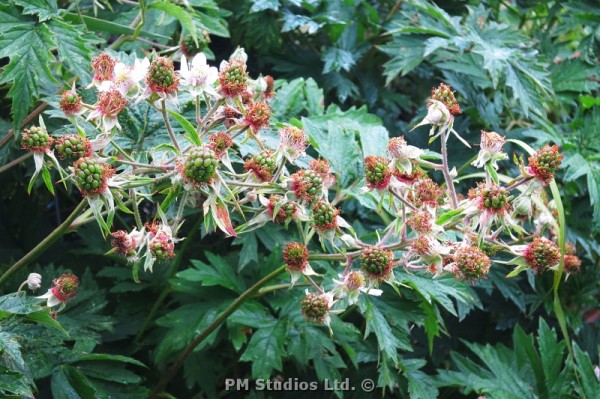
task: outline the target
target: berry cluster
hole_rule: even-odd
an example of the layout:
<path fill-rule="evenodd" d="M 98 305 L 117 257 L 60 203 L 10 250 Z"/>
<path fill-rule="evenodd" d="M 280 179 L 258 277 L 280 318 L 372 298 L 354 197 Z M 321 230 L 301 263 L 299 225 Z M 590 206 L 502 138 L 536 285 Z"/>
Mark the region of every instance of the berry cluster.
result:
<path fill-rule="evenodd" d="M 256 155 L 251 158 L 246 160 L 244 164 L 244 168 L 246 171 L 250 171 L 261 181 L 265 182 L 271 180 L 275 171 L 276 167 L 276 160 L 271 152 L 263 152 Z"/>
<path fill-rule="evenodd" d="M 74 164 L 74 179 L 81 192 L 85 195 L 89 196 L 102 193 L 106 188 L 107 181 L 114 173 L 114 169 L 108 165 L 93 158 L 79 158 Z"/>
<path fill-rule="evenodd" d="M 558 152 L 558 146 L 554 145 L 553 146 L 545 145 L 542 149 L 538 150 L 535 154 L 529 157 L 529 167 L 532 175 L 539 180 L 545 185 L 549 184 L 553 180 L 554 175 L 561 165 L 564 155 Z"/>
<path fill-rule="evenodd" d="M 218 164 L 217 158 L 215 153 L 212 149 L 202 146 L 191 148 L 186 158 L 182 168 L 182 173 L 185 180 L 194 184 L 203 184 L 210 183 L 215 175 Z"/>
<path fill-rule="evenodd" d="M 312 215 L 312 221 L 314 228 L 318 230 L 325 231 L 336 229 L 338 225 L 336 218 L 339 214 L 339 210 L 337 209 L 328 202 L 323 200 L 320 200 L 315 203 L 311 209 Z"/>
<path fill-rule="evenodd" d="M 56 141 L 55 148 L 60 158 L 69 162 L 74 162 L 81 158 L 92 156 L 92 148 L 89 139 L 75 134 L 71 134 L 69 135 L 61 136 Z"/>
<path fill-rule="evenodd" d="M 54 140 L 44 128 L 40 127 L 33 126 L 32 128 L 26 129 L 22 132 L 22 148 L 29 151 L 38 152 L 44 152 L 50 149 Z"/>
<path fill-rule="evenodd" d="M 360 254 L 359 259 L 361 263 L 361 268 L 371 280 L 380 282 L 388 278 L 392 271 L 394 256 L 393 252 L 389 251 L 377 246 L 370 246 L 363 248 Z"/>

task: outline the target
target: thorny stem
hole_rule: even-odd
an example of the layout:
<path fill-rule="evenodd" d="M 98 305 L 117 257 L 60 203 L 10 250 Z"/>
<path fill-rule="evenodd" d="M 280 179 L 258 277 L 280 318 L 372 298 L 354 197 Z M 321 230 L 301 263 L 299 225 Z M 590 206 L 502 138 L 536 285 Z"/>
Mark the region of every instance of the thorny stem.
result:
<path fill-rule="evenodd" d="M 130 196 L 133 203 L 133 209 L 134 217 L 136 224 L 137 228 L 141 231 L 143 227 L 143 225 L 139 211 L 138 206 L 137 198 L 135 189 L 130 189 Z"/>
<path fill-rule="evenodd" d="M 441 141 L 442 163 L 442 170 L 450 196 L 453 210 L 458 208 L 458 202 L 454 184 L 450 175 L 448 162 L 447 147 L 447 132 L 443 131 L 441 135 Z"/>
<path fill-rule="evenodd" d="M 324 292 L 322 288 L 318 286 L 314 280 L 309 276 L 308 275 L 304 275 L 305 279 L 309 282 L 309 284 L 315 288 L 319 294 L 324 294 Z"/>
<path fill-rule="evenodd" d="M 60 225 L 54 230 L 43 240 L 12 266 L 8 270 L 4 272 L 0 278 L 0 286 L 17 271 L 24 266 L 28 265 L 43 253 L 57 240 L 63 235 L 70 230 L 71 224 L 85 207 L 87 204 L 87 200 L 83 199 L 61 225 Z"/>
<path fill-rule="evenodd" d="M 166 102 L 163 98 L 161 106 L 161 112 L 169 135 L 174 145 L 179 153 L 181 153 L 181 149 L 180 148 L 173 130 L 170 123 L 167 112 L 166 106 Z"/>
<path fill-rule="evenodd" d="M 16 165 L 29 158 L 33 155 L 33 152 L 28 152 L 20 157 L 15 159 L 8 163 L 0 167 L 0 173 L 2 173 Z"/>
<path fill-rule="evenodd" d="M 232 314 L 243 304 L 252 297 L 267 283 L 281 274 L 286 271 L 286 266 L 281 266 L 260 280 L 242 294 L 224 311 L 204 330 L 191 342 L 185 348 L 180 354 L 176 360 L 167 370 L 162 377 L 150 396 L 152 398 L 157 398 L 159 394 L 170 381 L 181 367 L 189 354 L 214 331 L 226 321 L 228 317 Z"/>
<path fill-rule="evenodd" d="M 513 190 L 519 186 L 525 183 L 531 179 L 531 177 L 522 177 L 514 183 L 507 187 L 506 188 L 507 191 L 509 192 Z"/>
<path fill-rule="evenodd" d="M 441 170 L 443 169 L 443 165 L 438 164 L 421 159 L 420 160 L 419 158 L 418 163 L 432 168 L 433 169 L 437 170 Z"/>
<path fill-rule="evenodd" d="M 388 189 L 391 194 L 398 199 L 405 205 L 409 208 L 414 211 L 418 210 L 417 209 L 414 205 L 411 204 L 403 198 L 402 197 L 402 196 L 390 187 Z"/>

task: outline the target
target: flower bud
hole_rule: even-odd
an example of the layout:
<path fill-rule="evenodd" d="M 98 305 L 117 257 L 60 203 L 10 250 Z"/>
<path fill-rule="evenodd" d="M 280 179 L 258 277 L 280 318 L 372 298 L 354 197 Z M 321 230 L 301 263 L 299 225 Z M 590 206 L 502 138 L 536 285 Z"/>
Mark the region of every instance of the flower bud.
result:
<path fill-rule="evenodd" d="M 28 275 L 27 282 L 28 288 L 33 291 L 38 290 L 41 286 L 42 281 L 42 277 L 40 274 L 36 273 L 31 273 Z"/>

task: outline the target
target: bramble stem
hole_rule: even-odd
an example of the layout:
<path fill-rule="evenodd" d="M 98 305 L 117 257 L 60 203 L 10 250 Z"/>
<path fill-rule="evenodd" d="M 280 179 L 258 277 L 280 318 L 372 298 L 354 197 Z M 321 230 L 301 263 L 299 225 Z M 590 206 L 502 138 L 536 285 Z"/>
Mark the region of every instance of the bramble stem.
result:
<path fill-rule="evenodd" d="M 447 146 L 447 132 L 443 131 L 441 135 L 441 141 L 442 163 L 442 170 L 450 196 L 453 210 L 458 208 L 458 202 L 454 184 L 450 175 L 448 163 Z"/>
<path fill-rule="evenodd" d="M 507 191 L 509 192 L 513 190 L 519 186 L 525 183 L 531 179 L 530 177 L 523 177 L 521 178 L 506 188 Z"/>
<path fill-rule="evenodd" d="M 172 141 L 179 153 L 181 153 L 181 149 L 180 148 L 173 130 L 170 123 L 167 112 L 166 106 L 166 102 L 163 98 L 162 102 L 161 111 L 167 130 Z"/>
<path fill-rule="evenodd" d="M 33 152 L 29 152 L 16 159 L 0 167 L 0 173 L 2 173 L 16 165 L 29 158 L 33 155 Z"/>
<path fill-rule="evenodd" d="M 243 304 L 257 293 L 261 287 L 287 270 L 285 266 L 281 266 L 260 280 L 242 294 L 224 311 L 205 329 L 191 342 L 185 347 L 176 360 L 167 370 L 163 375 L 149 397 L 154 398 L 158 397 L 159 392 L 169 383 L 183 364 L 188 355 L 214 331 L 226 321 L 228 317 L 232 314 Z"/>
<path fill-rule="evenodd" d="M 83 199 L 61 225 L 60 225 L 35 247 L 31 250 L 5 272 L 4 272 L 0 278 L 0 286 L 17 271 L 24 266 L 29 264 L 47 250 L 50 246 L 70 229 L 72 223 L 87 204 L 87 200 Z"/>
<path fill-rule="evenodd" d="M 403 198 L 402 197 L 401 195 L 396 192 L 391 188 L 389 188 L 389 192 L 395 197 L 400 200 L 403 204 L 410 208 L 411 210 L 415 211 L 418 209 L 413 205 L 411 204 Z"/>
<path fill-rule="evenodd" d="M 174 276 L 182 262 L 183 257 L 189 246 L 193 241 L 192 239 L 197 232 L 204 218 L 199 217 L 192 227 L 190 232 L 176 256 L 171 265 L 171 269 L 167 281 Z M 171 285 L 167 282 L 153 306 L 144 321 L 140 329 L 134 339 L 134 343 L 137 343 L 150 324 L 153 320 L 156 313 L 168 295 L 171 291 Z"/>

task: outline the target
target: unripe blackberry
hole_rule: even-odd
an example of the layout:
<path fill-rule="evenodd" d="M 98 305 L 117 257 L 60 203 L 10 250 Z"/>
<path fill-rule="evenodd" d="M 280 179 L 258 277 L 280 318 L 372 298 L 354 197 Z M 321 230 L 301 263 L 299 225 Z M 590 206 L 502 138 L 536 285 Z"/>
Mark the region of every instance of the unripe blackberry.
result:
<path fill-rule="evenodd" d="M 284 248 L 282 252 L 283 256 L 284 263 L 286 264 L 288 270 L 297 271 L 302 271 L 306 267 L 308 263 L 308 259 L 309 255 L 308 250 L 303 244 L 296 242 L 289 242 Z"/>
<path fill-rule="evenodd" d="M 215 152 L 211 149 L 207 147 L 194 147 L 189 152 L 183 165 L 183 175 L 186 181 L 196 184 L 210 183 L 215 175 L 218 164 Z"/>
<path fill-rule="evenodd" d="M 223 132 L 219 132 L 212 134 L 208 137 L 209 141 L 208 147 L 213 150 L 218 159 L 222 158 L 226 154 L 228 149 L 233 145 L 233 141 L 229 135 Z"/>
<path fill-rule="evenodd" d="M 394 256 L 393 252 L 385 250 L 377 246 L 369 246 L 362 249 L 359 259 L 361 263 L 361 269 L 366 273 L 369 278 L 380 282 L 386 279 L 392 271 Z"/>
<path fill-rule="evenodd" d="M 282 204 L 281 205 L 274 219 L 276 223 L 283 223 L 294 216 L 298 210 L 298 206 L 294 201 L 289 201 Z M 269 198 L 269 203 L 267 206 L 268 213 L 272 218 L 275 211 L 276 206 L 282 201 L 282 197 L 278 195 L 271 195 Z"/>
<path fill-rule="evenodd" d="M 64 113 L 64 114 L 68 116 L 80 113 L 83 107 L 82 103 L 82 99 L 73 88 L 72 90 L 68 90 L 63 93 L 59 102 L 59 107 Z"/>
<path fill-rule="evenodd" d="M 564 271 L 570 274 L 574 274 L 580 271 L 581 265 L 581 260 L 578 256 L 571 254 L 566 254 L 564 257 Z"/>
<path fill-rule="evenodd" d="M 154 258 L 161 260 L 167 260 L 175 257 L 174 248 L 174 243 L 170 234 L 161 229 L 159 229 L 155 236 L 151 239 L 148 245 L 151 253 Z"/>
<path fill-rule="evenodd" d="M 393 173 L 394 177 L 398 180 L 405 183 L 410 184 L 420 179 L 426 175 L 425 171 L 421 168 L 413 163 L 411 173 L 406 173 L 406 171 L 398 169 L 399 168 L 394 168 Z"/>
<path fill-rule="evenodd" d="M 554 266 L 560 262 L 560 252 L 556 245 L 551 241 L 544 237 L 536 237 L 527 247 L 524 254 L 524 257 L 528 265 L 534 270 L 536 274 L 539 274 Z"/>
<path fill-rule="evenodd" d="M 72 274 L 63 274 L 58 278 L 53 280 L 54 287 L 51 290 L 53 295 L 62 303 L 66 302 L 73 298 L 77 295 L 77 291 L 79 283 L 78 277 Z"/>
<path fill-rule="evenodd" d="M 407 225 L 417 232 L 423 234 L 429 233 L 432 229 L 433 226 L 430 212 L 424 211 L 417 211 L 411 215 L 411 216 L 407 221 Z"/>
<path fill-rule="evenodd" d="M 441 198 L 443 194 L 443 190 L 434 181 L 427 177 L 418 180 L 413 183 L 413 191 L 409 193 L 409 199 L 418 207 L 424 205 L 437 206 L 438 202 Z"/>
<path fill-rule="evenodd" d="M 246 110 L 245 123 L 251 127 L 253 131 L 257 131 L 264 127 L 267 127 L 269 124 L 269 120 L 271 113 L 270 106 L 263 102 L 253 102 L 248 105 Z"/>
<path fill-rule="evenodd" d="M 558 152 L 559 149 L 557 145 L 550 146 L 546 144 L 543 148 L 539 150 L 529 158 L 529 167 L 531 174 L 532 174 L 545 185 L 549 184 L 554 177 L 555 172 L 559 169 L 564 155 Z"/>
<path fill-rule="evenodd" d="M 101 193 L 106 189 L 107 180 L 114 174 L 114 169 L 108 165 L 93 158 L 81 158 L 74 163 L 74 178 L 76 183 L 83 195 L 93 195 Z"/>
<path fill-rule="evenodd" d="M 242 61 L 238 59 L 234 59 L 223 65 L 219 74 L 219 81 L 222 91 L 225 96 L 232 97 L 239 95 L 246 91 L 247 87 L 247 81 L 248 75 L 246 71 L 246 64 Z"/>
<path fill-rule="evenodd" d="M 454 93 L 449 85 L 445 85 L 444 83 L 440 83 L 440 85 L 436 88 L 432 88 L 431 99 L 439 101 L 443 103 L 447 108 L 449 112 L 453 115 L 461 114 L 462 112 L 459 104 L 454 95 Z"/>
<path fill-rule="evenodd" d="M 71 134 L 69 135 L 61 136 L 56 141 L 55 148 L 59 157 L 64 160 L 72 163 L 80 158 L 92 156 L 92 148 L 89 139 L 76 134 Z"/>
<path fill-rule="evenodd" d="M 311 293 L 307 293 L 305 297 L 301 302 L 301 310 L 302 314 L 309 322 L 324 323 L 327 319 L 330 308 L 330 304 L 325 296 Z"/>
<path fill-rule="evenodd" d="M 369 188 L 374 189 L 386 189 L 392 176 L 392 173 L 389 167 L 389 162 L 387 158 L 379 156 L 369 156 L 364 159 L 366 183 Z"/>
<path fill-rule="evenodd" d="M 320 194 L 323 188 L 323 181 L 321 176 L 316 172 L 312 170 L 304 170 L 304 169 L 294 173 L 291 177 L 292 181 L 292 185 L 291 189 L 297 198 L 309 202 L 313 201 L 318 194 Z"/>
<path fill-rule="evenodd" d="M 172 60 L 166 57 L 158 57 L 152 61 L 148 70 L 146 77 L 146 82 L 148 86 L 153 93 L 163 93 L 167 95 L 176 93 L 179 83 L 179 78 L 176 74 Z"/>
<path fill-rule="evenodd" d="M 38 152 L 44 152 L 49 150 L 54 140 L 43 127 L 33 126 L 28 129 L 25 129 L 22 133 L 22 140 L 21 144 L 22 148 L 29 151 Z"/>
<path fill-rule="evenodd" d="M 180 48 L 182 52 L 186 57 L 191 58 L 197 54 L 203 52 L 208 46 L 211 41 L 209 36 L 207 32 L 203 31 L 201 34 L 196 36 L 197 44 L 192 35 L 186 35 L 182 37 L 180 44 Z"/>
<path fill-rule="evenodd" d="M 487 275 L 490 269 L 491 261 L 486 253 L 477 247 L 473 246 L 459 246 L 454 253 L 454 261 L 456 266 L 454 274 L 459 279 L 465 279 L 469 281 L 474 281 Z"/>
<path fill-rule="evenodd" d="M 480 184 L 477 190 L 478 197 L 480 198 L 480 208 L 490 212 L 500 214 L 504 214 L 509 205 L 508 200 L 508 193 L 505 188 L 495 184 L 488 186 L 484 184 Z"/>
<path fill-rule="evenodd" d="M 313 227 L 318 230 L 325 231 L 334 229 L 338 227 L 337 221 L 337 217 L 340 211 L 326 201 L 320 200 L 315 203 L 311 210 L 312 212 L 312 219 Z"/>
<path fill-rule="evenodd" d="M 276 168 L 276 159 L 271 152 L 262 152 L 256 155 L 251 158 L 246 160 L 243 168 L 247 171 L 252 171 L 257 178 L 263 182 L 267 182 L 272 178 Z"/>

